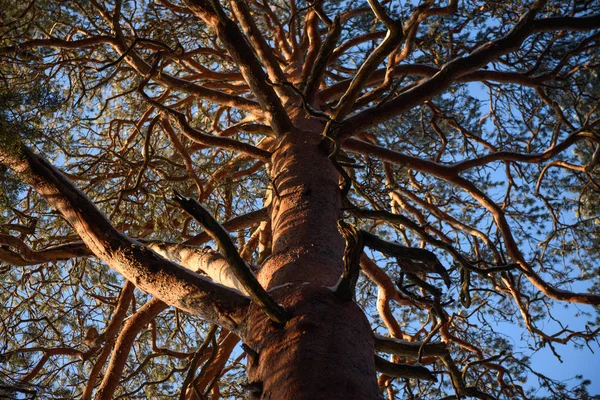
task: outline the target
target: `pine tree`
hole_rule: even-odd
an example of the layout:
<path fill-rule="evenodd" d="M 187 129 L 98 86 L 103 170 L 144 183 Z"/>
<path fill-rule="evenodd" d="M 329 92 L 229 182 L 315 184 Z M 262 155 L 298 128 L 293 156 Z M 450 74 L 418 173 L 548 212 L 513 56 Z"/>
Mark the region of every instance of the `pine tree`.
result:
<path fill-rule="evenodd" d="M 587 398 L 589 379 L 561 382 L 573 373 L 549 377 L 537 372 L 529 356 L 544 348 L 560 357 L 561 345 L 588 346 L 598 338 L 598 200 L 600 5 L 594 1 L 443 2 L 252 0 L 88 0 L 15 2 L 2 0 L 0 27 L 0 277 L 0 394 L 9 398 L 288 399 L 467 398 Z M 558 321 L 555 308 L 564 305 L 584 322 Z M 521 331 L 520 337 L 507 337 L 508 326 Z"/>

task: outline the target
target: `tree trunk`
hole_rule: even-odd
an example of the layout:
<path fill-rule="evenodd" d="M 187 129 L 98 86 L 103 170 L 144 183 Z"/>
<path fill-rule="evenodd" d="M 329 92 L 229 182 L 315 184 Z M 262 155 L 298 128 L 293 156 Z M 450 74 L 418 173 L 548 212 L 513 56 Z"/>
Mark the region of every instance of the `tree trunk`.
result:
<path fill-rule="evenodd" d="M 248 317 L 248 329 L 245 340 L 249 348 L 248 373 L 251 397 L 265 399 L 379 399 L 374 360 L 374 340 L 369 324 L 361 309 L 353 301 L 341 302 L 329 287 L 335 285 L 343 270 L 342 259 L 345 244 L 337 228 L 337 220 L 341 217 L 340 202 L 339 175 L 325 152 L 318 147 L 322 137 L 319 133 L 305 131 L 286 134 L 274 155 L 271 176 L 275 189 L 272 206 L 273 254 L 259 271 L 259 281 L 270 290 L 275 299 L 289 310 L 293 316 L 284 327 L 275 325 L 254 305 Z"/>

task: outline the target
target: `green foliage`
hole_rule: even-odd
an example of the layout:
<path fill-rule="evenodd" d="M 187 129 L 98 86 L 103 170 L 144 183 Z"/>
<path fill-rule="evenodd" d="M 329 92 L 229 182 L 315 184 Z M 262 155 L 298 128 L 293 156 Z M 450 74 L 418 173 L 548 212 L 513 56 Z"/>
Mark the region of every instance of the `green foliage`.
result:
<path fill-rule="evenodd" d="M 0 84 L 0 143 L 5 151 L 19 154 L 21 143 L 36 143 L 43 137 L 52 135 L 51 130 L 43 127 L 41 122 L 45 119 L 59 107 L 62 101 L 57 94 L 44 88 L 38 83 L 30 87 L 14 85 L 9 87 L 6 80 Z M 3 165 L 0 165 L 0 210 L 6 211 L 15 205 L 20 195 L 25 189 L 23 183 Z M 0 68 L 0 72 L 8 73 Z"/>

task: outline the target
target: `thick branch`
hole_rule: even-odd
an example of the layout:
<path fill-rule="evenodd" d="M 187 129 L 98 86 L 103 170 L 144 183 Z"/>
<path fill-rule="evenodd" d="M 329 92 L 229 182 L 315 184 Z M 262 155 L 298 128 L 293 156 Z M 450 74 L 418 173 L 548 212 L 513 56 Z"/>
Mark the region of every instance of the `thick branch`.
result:
<path fill-rule="evenodd" d="M 231 1 L 232 9 L 239 21 L 241 26 L 257 54 L 258 57 L 264 65 L 269 78 L 273 82 L 285 82 L 286 78 L 280 67 L 277 59 L 256 24 L 245 1 L 237 0 Z M 294 93 L 284 86 L 278 85 L 273 88 L 281 97 L 288 97 Z"/>
<path fill-rule="evenodd" d="M 192 246 L 160 242 L 150 242 L 145 245 L 166 258 L 176 262 L 180 265 L 191 270 L 201 271 L 207 275 L 215 282 L 230 288 L 234 288 L 246 295 L 248 294 L 243 285 L 235 275 L 233 268 L 224 256 L 208 247 L 202 249 Z"/>
<path fill-rule="evenodd" d="M 125 366 L 128 355 L 138 333 L 159 314 L 169 306 L 155 297 L 145 304 L 134 314 L 126 321 L 116 341 L 108 366 L 101 384 L 96 394 L 95 399 L 111 399 L 121 379 L 122 372 Z"/>
<path fill-rule="evenodd" d="M 528 86 L 537 86 L 546 82 L 552 79 L 552 75 L 546 74 L 535 76 L 531 76 L 524 73 L 505 71 L 486 70 L 480 69 L 456 78 L 456 82 L 477 82 L 488 81 L 508 83 L 513 83 Z M 418 77 L 431 77 L 440 72 L 440 68 L 433 66 L 422 64 L 402 64 L 393 66 L 392 77 L 400 77 L 406 75 Z M 319 93 L 319 97 L 323 103 L 336 99 L 349 87 L 352 79 L 346 79 L 330 86 Z M 386 77 L 387 69 L 379 69 L 372 73 L 366 84 L 367 87 L 377 85 L 382 83 Z"/>
<path fill-rule="evenodd" d="M 0 243 L 9 247 L 7 248 L 0 248 L 0 261 L 17 266 L 27 266 L 76 258 L 81 257 L 89 257 L 93 254 L 82 241 L 55 245 L 36 251 L 32 250 L 24 241 L 16 237 L 8 235 L 0 235 Z M 234 231 L 246 228 L 268 219 L 267 207 L 230 219 L 221 225 L 229 231 Z M 187 249 L 195 248 L 198 253 L 203 250 L 196 248 L 210 240 L 210 236 L 206 232 L 202 232 L 180 244 L 167 242 L 156 242 L 152 241 L 148 242 L 143 239 L 137 239 L 145 244 L 151 243 L 154 251 L 156 246 L 165 246 L 170 249 L 174 249 L 178 246 Z M 182 266 L 197 272 L 197 267 L 191 264 Z M 167 256 L 165 257 L 176 261 L 177 258 L 173 258 Z"/>
<path fill-rule="evenodd" d="M 342 276 L 335 289 L 335 294 L 343 301 L 349 301 L 353 299 L 355 295 L 355 288 L 360 272 L 360 260 L 364 247 L 362 235 L 355 227 L 346 223 L 342 219 L 338 223 L 338 229 L 346 241 L 346 246 L 343 259 L 344 263 L 344 271 Z"/>
<path fill-rule="evenodd" d="M 353 138 L 350 138 L 343 142 L 342 148 L 356 153 L 372 155 L 382 160 L 397 165 L 405 165 L 411 168 L 440 177 L 444 179 L 457 176 L 457 173 L 450 167 L 428 160 L 398 152 L 387 148 Z"/>
<path fill-rule="evenodd" d="M 96 394 L 96 399 L 108 399 L 112 398 L 119 382 L 129 353 L 137 335 L 142 329 L 164 310 L 169 306 L 156 298 L 150 300 L 126 321 L 121 332 L 118 337 L 108 366 L 101 385 Z M 253 223 L 253 216 L 264 214 L 265 208 L 257 211 L 232 219 L 222 225 L 229 230 L 234 230 L 241 229 Z M 198 272 L 200 267 L 194 263 L 194 257 L 181 259 L 184 266 Z M 208 234 L 195 236 L 193 239 L 196 246 L 202 245 L 210 239 Z M 228 336 L 227 349 L 232 350 L 232 348 L 239 339 L 233 333 Z M 189 246 L 171 244 L 174 246 L 183 246 L 187 249 Z M 220 346 L 219 355 L 224 348 Z M 151 243 L 152 247 L 157 243 Z"/>
<path fill-rule="evenodd" d="M 360 233 L 364 241 L 365 245 L 390 256 L 396 257 L 400 261 L 402 261 L 401 266 L 406 272 L 415 273 L 435 273 L 440 275 L 448 287 L 451 285 L 451 280 L 449 275 L 434 253 L 426 249 L 406 247 L 399 244 L 386 241 L 372 234 L 362 230 Z"/>
<path fill-rule="evenodd" d="M 533 21 L 533 29 L 538 32 L 556 30 L 563 30 L 586 31 L 599 28 L 600 26 L 600 13 L 583 17 L 554 17 L 536 20 Z"/>
<path fill-rule="evenodd" d="M 401 356 L 418 358 L 420 350 L 422 356 L 445 356 L 449 354 L 445 344 L 441 342 L 437 343 L 425 343 L 417 341 L 411 342 L 396 338 L 387 337 L 375 334 L 375 350 Z"/>
<path fill-rule="evenodd" d="M 245 36 L 231 19 L 225 13 L 217 1 L 212 1 L 212 7 L 208 0 L 185 0 L 184 2 L 194 14 L 212 26 L 220 40 L 239 67 L 242 74 L 256 98 L 275 132 L 281 134 L 291 131 L 292 127 L 291 121 L 273 88 L 269 83 L 262 66 L 254 54 Z"/>
<path fill-rule="evenodd" d="M 82 400 L 90 400 L 97 380 L 110 354 L 121 325 L 127 314 L 128 308 L 134 296 L 134 285 L 130 282 L 126 282 L 122 289 L 116 306 L 110 321 L 102 334 L 105 343 L 100 354 L 95 361 L 88 377 L 88 381 L 81 396 Z"/>
<path fill-rule="evenodd" d="M 315 94 L 322 82 L 322 78 L 334 49 L 334 47 L 340 37 L 341 31 L 341 26 L 339 18 L 336 16 L 329 29 L 328 35 L 324 42 L 320 47 L 311 71 L 307 78 L 304 92 L 307 102 L 311 103 Z"/>
<path fill-rule="evenodd" d="M 410 378 L 420 379 L 424 380 L 437 381 L 436 377 L 432 373 L 429 369 L 421 366 L 395 363 L 388 361 L 379 356 L 375 355 L 375 363 L 376 369 L 380 372 L 393 377 Z"/>
<path fill-rule="evenodd" d="M 261 285 L 248 265 L 241 257 L 238 252 L 235 245 L 227 232 L 202 205 L 192 199 L 182 197 L 179 193 L 175 192 L 174 200 L 188 213 L 196 219 L 205 229 L 208 233 L 217 243 L 221 249 L 225 257 L 229 262 L 233 272 L 246 291 L 256 303 L 260 305 L 264 312 L 275 322 L 282 324 L 286 322 L 289 317 L 287 311 L 273 300 Z"/>
<path fill-rule="evenodd" d="M 226 327 L 231 330 L 238 330 L 249 302 L 247 298 L 222 286 L 213 283 L 206 279 L 161 257 L 138 242 L 127 237 L 116 230 L 105 217 L 82 192 L 78 191 L 61 173 L 43 158 L 35 154 L 23 144 L 7 145 L 6 140 L 0 140 L 0 162 L 13 170 L 22 180 L 30 185 L 41 195 L 64 217 L 75 230 L 89 249 L 99 258 L 142 290 L 151 294 L 171 305 Z"/>
<path fill-rule="evenodd" d="M 361 112 L 349 118 L 338 126 L 337 135 L 341 138 L 394 117 L 441 93 L 453 83 L 459 77 L 472 72 L 485 65 L 499 56 L 519 48 L 521 44 L 533 31 L 535 26 L 533 22 L 536 15 L 543 7 L 547 1 L 538 0 L 531 7 L 529 11 L 525 13 L 509 33 L 503 37 L 484 44 L 467 56 L 455 59 L 443 66 L 441 70 L 431 78 L 409 90 L 404 92 L 388 102 Z"/>
<path fill-rule="evenodd" d="M 389 28 L 387 33 L 384 39 L 367 58 L 354 76 L 348 88 L 337 104 L 332 118 L 336 120 L 341 120 L 351 111 L 354 104 L 360 93 L 367 83 L 370 76 L 376 69 L 379 64 L 401 43 L 404 38 L 402 27 L 400 23 L 396 22 L 393 26 Z"/>

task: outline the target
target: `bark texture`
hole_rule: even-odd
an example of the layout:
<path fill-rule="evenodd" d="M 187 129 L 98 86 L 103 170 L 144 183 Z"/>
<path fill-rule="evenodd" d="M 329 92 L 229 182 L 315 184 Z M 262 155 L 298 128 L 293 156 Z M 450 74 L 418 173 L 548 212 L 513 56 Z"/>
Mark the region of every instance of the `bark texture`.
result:
<path fill-rule="evenodd" d="M 250 325 L 246 343 L 256 354 L 248 356 L 248 375 L 251 391 L 248 398 L 309 400 L 326 399 L 379 399 L 374 360 L 374 340 L 369 324 L 362 311 L 353 301 L 342 302 L 327 288 L 310 284 L 294 284 L 275 290 L 275 297 L 294 315 L 284 327 L 276 326 L 256 307 L 252 307 L 249 316 Z"/>
<path fill-rule="evenodd" d="M 374 339 L 368 322 L 361 309 L 352 301 L 340 301 L 329 287 L 336 284 L 343 271 L 342 259 L 345 245 L 336 225 L 341 215 L 341 204 L 338 173 L 326 152 L 319 147 L 323 136 L 312 131 L 290 133 L 283 137 L 273 157 L 271 175 L 274 188 L 271 217 L 273 233 L 273 253 L 260 270 L 259 279 L 264 286 L 271 289 L 270 294 L 292 314 L 292 318 L 283 326 L 274 324 L 256 307 L 252 307 L 248 317 L 248 329 L 245 340 L 249 348 L 248 375 L 250 386 L 250 398 L 271 399 L 375 399 L 379 397 L 374 362 Z"/>
<path fill-rule="evenodd" d="M 131 239 L 117 231 L 108 220 L 93 204 L 89 198 L 75 188 L 66 177 L 44 159 L 23 145 L 11 149 L 0 141 L 0 163 L 8 166 L 25 182 L 31 185 L 55 209 L 67 220 L 93 254 L 142 290 L 155 296 L 168 304 L 197 315 L 201 315 L 210 321 L 217 323 L 233 331 L 238 331 L 241 320 L 249 303 L 249 299 L 223 286 L 217 285 L 205 278 L 165 259 L 135 240 Z"/>
<path fill-rule="evenodd" d="M 325 152 L 319 146 L 323 136 L 319 133 L 312 131 L 297 131 L 285 135 L 273 155 L 271 177 L 274 188 L 271 217 L 273 234 L 272 254 L 260 270 L 259 279 L 266 289 L 292 282 L 300 283 L 307 282 L 329 286 L 335 285 L 343 270 L 342 260 L 345 243 L 337 229 L 337 221 L 341 216 L 341 204 L 339 186 L 339 174 Z"/>

